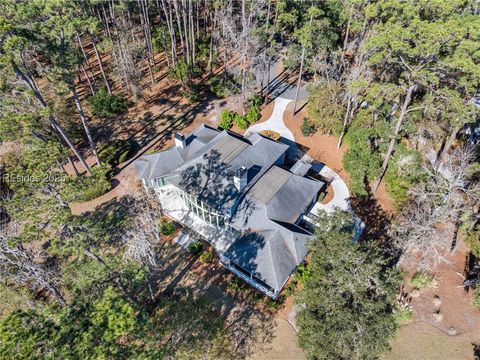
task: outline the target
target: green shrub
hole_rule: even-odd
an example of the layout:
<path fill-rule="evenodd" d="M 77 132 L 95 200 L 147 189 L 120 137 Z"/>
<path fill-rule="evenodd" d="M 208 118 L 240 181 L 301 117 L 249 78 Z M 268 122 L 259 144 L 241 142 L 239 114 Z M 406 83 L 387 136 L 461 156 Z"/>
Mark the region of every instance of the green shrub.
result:
<path fill-rule="evenodd" d="M 187 246 L 187 251 L 192 254 L 194 255 L 198 255 L 202 252 L 203 246 L 201 242 L 196 240 L 192 242 Z"/>
<path fill-rule="evenodd" d="M 436 285 L 436 281 L 434 276 L 423 272 L 416 272 L 412 278 L 411 281 L 412 286 L 413 286 L 420 289 L 424 288 L 433 287 Z"/>
<path fill-rule="evenodd" d="M 215 95 L 216 97 L 223 98 L 227 96 L 233 95 L 238 92 L 238 87 L 232 76 L 228 75 L 227 76 L 219 75 L 214 75 L 208 80 L 206 84 L 209 91 Z"/>
<path fill-rule="evenodd" d="M 171 222 L 167 222 L 165 221 L 160 223 L 160 230 L 161 234 L 165 236 L 169 236 L 173 234 L 175 231 L 175 225 Z"/>
<path fill-rule="evenodd" d="M 207 263 L 211 263 L 214 257 L 212 252 L 210 251 L 203 251 L 203 252 L 200 256 L 199 260 L 202 262 Z"/>
<path fill-rule="evenodd" d="M 253 290 L 251 295 L 248 299 L 250 303 L 254 304 L 258 304 L 260 302 L 264 299 L 264 295 L 260 292 L 256 290 Z"/>
<path fill-rule="evenodd" d="M 100 88 L 96 94 L 88 98 L 88 101 L 92 114 L 96 116 L 109 117 L 115 115 L 120 115 L 125 113 L 130 105 L 129 101 L 119 96 L 109 95 L 105 88 Z"/>
<path fill-rule="evenodd" d="M 298 282 L 294 280 L 292 280 L 289 284 L 287 288 L 285 290 L 285 296 L 289 297 L 293 295 L 295 292 L 297 288 Z"/>
<path fill-rule="evenodd" d="M 473 304 L 476 308 L 480 309 L 480 290 L 477 286 L 477 289 L 475 291 L 473 300 Z"/>
<path fill-rule="evenodd" d="M 459 228 L 459 232 L 463 235 L 464 242 L 473 255 L 480 258 L 480 225 L 477 221 L 475 214 L 470 212 L 467 212 L 462 215 L 461 220 L 461 224 Z"/>
<path fill-rule="evenodd" d="M 414 150 L 407 149 L 406 146 L 400 143 L 396 148 L 395 153 L 390 162 L 385 175 L 385 183 L 387 191 L 394 201 L 395 205 L 399 208 L 409 199 L 408 191 L 422 179 L 421 164 L 421 154 Z"/>
<path fill-rule="evenodd" d="M 233 124 L 236 113 L 230 110 L 226 109 L 225 109 L 221 111 L 219 125 L 218 127 L 221 129 L 227 130 L 231 128 Z"/>
<path fill-rule="evenodd" d="M 267 304 L 268 307 L 273 310 L 277 310 L 285 301 L 285 297 L 284 295 L 280 295 L 276 300 L 274 300 L 270 298 Z"/>
<path fill-rule="evenodd" d="M 194 66 L 189 69 L 187 65 L 184 61 L 179 61 L 171 71 L 170 70 L 170 75 L 175 78 L 181 80 L 185 80 L 187 77 L 187 72 L 190 71 L 191 73 L 191 77 L 194 78 L 201 74 L 201 70 L 199 66 L 197 65 Z"/>
<path fill-rule="evenodd" d="M 188 100 L 190 102 L 196 102 L 200 100 L 200 94 L 201 90 L 199 86 L 195 85 L 191 85 L 185 92 L 184 95 Z"/>
<path fill-rule="evenodd" d="M 251 97 L 248 100 L 249 107 L 254 108 L 260 109 L 261 106 L 263 102 L 263 98 L 259 95 L 255 95 Z"/>
<path fill-rule="evenodd" d="M 304 284 L 308 278 L 311 274 L 311 269 L 305 264 L 300 264 L 297 268 L 297 269 L 293 276 L 293 279 L 298 282 L 302 284 Z"/>
<path fill-rule="evenodd" d="M 306 137 L 311 135 L 316 131 L 315 126 L 308 118 L 304 118 L 300 128 L 302 133 L 302 135 Z"/>
<path fill-rule="evenodd" d="M 106 174 L 110 172 L 112 168 L 107 164 L 91 168 L 91 176 L 77 176 L 76 178 L 66 181 L 62 190 L 62 197 L 68 202 L 83 202 L 91 200 L 107 192 L 111 187 L 111 185 L 107 178 Z"/>
<path fill-rule="evenodd" d="M 394 318 L 396 322 L 396 323 L 400 325 L 405 324 L 411 321 L 413 315 L 411 310 L 409 309 L 400 308 L 396 308 L 394 314 Z"/>
<path fill-rule="evenodd" d="M 107 164 L 113 168 L 127 160 L 132 154 L 133 150 L 133 146 L 129 141 L 125 140 L 115 140 L 106 144 L 99 148 L 98 154 L 102 162 Z"/>
<path fill-rule="evenodd" d="M 227 291 L 232 292 L 236 292 L 244 288 L 244 284 L 238 277 L 234 276 L 227 284 Z"/>
<path fill-rule="evenodd" d="M 249 106 L 249 108 L 246 114 L 245 113 L 245 118 L 248 124 L 252 124 L 259 120 L 261 117 L 261 105 L 263 101 L 262 97 L 258 95 L 255 95 L 248 100 Z"/>
<path fill-rule="evenodd" d="M 256 107 L 251 107 L 248 111 L 245 116 L 245 121 L 246 119 L 247 123 L 251 125 L 252 124 L 259 120 L 261 117 L 260 108 Z"/>
<path fill-rule="evenodd" d="M 241 129 L 244 130 L 248 128 L 248 123 L 245 118 L 245 117 L 239 114 L 235 114 L 234 121 L 235 125 Z"/>

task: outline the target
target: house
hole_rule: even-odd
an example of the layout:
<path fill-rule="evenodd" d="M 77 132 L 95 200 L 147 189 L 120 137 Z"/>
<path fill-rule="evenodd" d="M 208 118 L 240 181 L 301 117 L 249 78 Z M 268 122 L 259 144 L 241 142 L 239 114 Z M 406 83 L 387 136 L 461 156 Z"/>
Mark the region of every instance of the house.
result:
<path fill-rule="evenodd" d="M 276 298 L 288 279 L 307 255 L 307 243 L 312 236 L 310 211 L 316 203 L 324 186 L 323 182 L 308 176 L 310 165 L 299 161 L 290 167 L 286 165 L 285 156 L 288 146 L 255 133 L 247 138 L 231 132 L 218 130 L 202 124 L 188 135 L 175 134 L 175 146 L 165 151 L 140 157 L 134 164 L 138 175 L 147 189 L 153 189 L 158 194 L 164 213 L 199 234 L 216 249 L 222 265 L 253 286 L 272 298 Z"/>

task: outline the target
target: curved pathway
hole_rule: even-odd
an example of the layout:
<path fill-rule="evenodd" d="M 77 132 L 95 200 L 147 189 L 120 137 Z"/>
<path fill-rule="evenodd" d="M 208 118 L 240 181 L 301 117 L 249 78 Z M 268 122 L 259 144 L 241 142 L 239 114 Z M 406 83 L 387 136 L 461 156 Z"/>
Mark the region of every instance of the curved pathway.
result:
<path fill-rule="evenodd" d="M 354 240 L 358 240 L 365 226 L 358 217 L 354 214 L 349 201 L 350 195 L 348 187 L 342 178 L 334 171 L 324 164 L 317 161 L 305 154 L 301 158 L 302 161 L 312 164 L 312 170 L 316 172 L 329 181 L 332 187 L 334 196 L 332 200 L 325 204 L 317 202 L 310 213 L 316 214 L 323 209 L 328 213 L 332 212 L 337 208 L 346 211 L 351 212 L 354 216 L 356 226 Z M 247 129 L 244 136 L 248 136 L 255 132 L 260 132 L 264 130 L 270 130 L 279 133 L 281 137 L 280 141 L 290 146 L 289 152 L 292 158 L 298 158 L 299 150 L 293 134 L 286 126 L 284 122 L 284 114 L 288 105 L 292 100 L 280 97 L 276 97 L 273 112 L 269 119 L 261 123 L 256 124 Z"/>
<path fill-rule="evenodd" d="M 283 119 L 284 113 L 288 104 L 293 100 L 277 97 L 274 101 L 274 108 L 270 118 L 263 122 L 253 125 L 246 130 L 244 136 L 248 136 L 255 132 L 259 133 L 264 130 L 270 130 L 274 131 L 278 133 L 284 138 L 291 141 L 295 142 L 293 134 L 286 126 Z"/>

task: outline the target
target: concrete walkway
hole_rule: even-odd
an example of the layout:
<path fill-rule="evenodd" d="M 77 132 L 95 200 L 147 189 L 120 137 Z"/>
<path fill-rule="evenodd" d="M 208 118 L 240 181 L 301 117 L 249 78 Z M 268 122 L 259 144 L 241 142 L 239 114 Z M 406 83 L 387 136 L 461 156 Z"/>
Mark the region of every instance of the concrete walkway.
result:
<path fill-rule="evenodd" d="M 279 133 L 282 137 L 291 141 L 295 141 L 293 134 L 286 126 L 283 119 L 284 113 L 288 105 L 292 100 L 279 97 L 275 99 L 273 112 L 269 119 L 263 122 L 252 125 L 251 127 L 247 129 L 244 136 L 248 136 L 256 132 L 258 133 L 264 130 L 270 130 Z"/>
<path fill-rule="evenodd" d="M 271 117 L 263 122 L 253 125 L 247 129 L 244 136 L 248 137 L 251 134 L 256 132 L 258 133 L 265 130 L 269 130 L 274 131 L 280 134 L 281 138 L 279 141 L 289 146 L 287 154 L 290 158 L 295 159 L 300 157 L 299 149 L 295 142 L 293 134 L 286 126 L 284 122 L 284 114 L 288 104 L 293 100 L 277 97 L 274 103 L 274 108 Z"/>
<path fill-rule="evenodd" d="M 350 203 L 349 202 L 350 194 L 347 185 L 339 175 L 327 166 L 325 164 L 315 161 L 307 155 L 303 155 L 302 161 L 312 163 L 312 170 L 316 172 L 329 181 L 334 193 L 333 199 L 326 204 L 317 203 L 312 211 L 324 210 L 329 213 L 335 210 L 335 208 L 339 208 L 345 211 L 351 211 Z"/>

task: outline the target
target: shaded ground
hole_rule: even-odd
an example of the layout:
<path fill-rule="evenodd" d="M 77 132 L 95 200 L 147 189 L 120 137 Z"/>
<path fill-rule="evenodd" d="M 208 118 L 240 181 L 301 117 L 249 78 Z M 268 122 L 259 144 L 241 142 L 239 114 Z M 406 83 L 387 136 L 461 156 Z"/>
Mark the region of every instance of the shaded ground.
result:
<path fill-rule="evenodd" d="M 285 324 L 278 320 L 273 314 L 245 301 L 240 297 L 227 295 L 227 282 L 231 275 L 215 259 L 210 263 L 202 263 L 199 258 L 191 255 L 173 242 L 162 241 L 158 245 L 158 249 L 160 269 L 158 271 L 158 289 L 157 298 L 167 295 L 193 295 L 197 297 L 205 297 L 219 309 L 222 315 L 226 320 L 226 326 L 232 335 L 236 351 L 231 358 L 248 358 L 260 349 L 262 354 L 266 347 L 275 343 L 276 332 L 286 332 Z"/>

